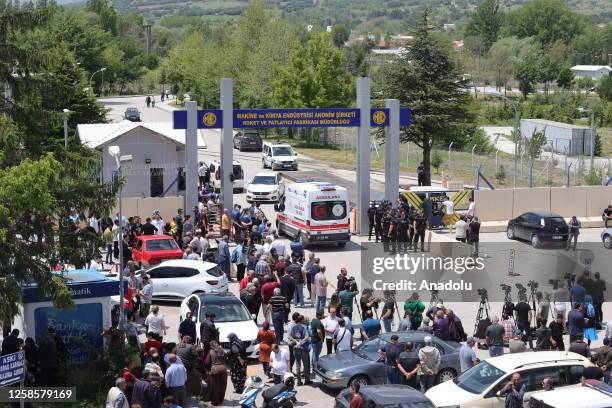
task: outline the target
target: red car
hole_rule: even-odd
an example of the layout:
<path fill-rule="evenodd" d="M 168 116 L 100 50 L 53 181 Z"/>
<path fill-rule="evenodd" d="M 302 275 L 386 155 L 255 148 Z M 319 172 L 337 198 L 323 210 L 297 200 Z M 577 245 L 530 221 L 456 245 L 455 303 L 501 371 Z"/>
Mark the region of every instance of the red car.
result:
<path fill-rule="evenodd" d="M 135 245 L 132 249 L 132 258 L 134 262 L 139 263 L 143 267 L 147 267 L 159 264 L 162 260 L 173 259 L 182 259 L 183 253 L 173 237 L 160 235 L 143 235 L 138 237 Z"/>

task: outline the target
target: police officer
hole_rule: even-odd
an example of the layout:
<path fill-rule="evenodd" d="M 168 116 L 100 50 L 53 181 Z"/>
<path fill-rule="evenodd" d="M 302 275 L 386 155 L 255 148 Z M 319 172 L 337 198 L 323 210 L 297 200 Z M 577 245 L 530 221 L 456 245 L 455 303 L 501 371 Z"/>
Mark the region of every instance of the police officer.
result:
<path fill-rule="evenodd" d="M 424 252 L 424 244 L 425 232 L 428 226 L 428 222 L 427 218 L 422 210 L 419 210 L 415 218 L 414 223 L 414 229 L 415 231 L 413 243 L 414 252 L 416 252 L 418 247 L 418 242 L 420 238 L 421 244 L 421 252 Z"/>
<path fill-rule="evenodd" d="M 397 228 L 397 237 L 399 244 L 399 250 L 407 250 L 409 246 L 409 228 L 408 221 L 409 223 L 408 217 L 405 211 L 402 211 L 398 221 Z"/>
<path fill-rule="evenodd" d="M 382 242 L 387 244 L 387 246 L 384 250 L 388 250 L 389 237 L 389 233 L 391 224 L 391 216 L 390 212 L 388 208 L 385 208 L 385 209 L 382 220 L 382 233 L 381 231 L 382 238 Z"/>
<path fill-rule="evenodd" d="M 383 203 L 380 203 L 376 209 L 375 216 L 375 227 L 376 241 L 374 242 L 378 243 L 380 239 L 381 241 L 382 239 L 382 234 L 383 224 L 384 210 Z"/>
<path fill-rule="evenodd" d="M 369 225 L 368 228 L 369 232 L 368 233 L 368 241 L 371 241 L 371 237 L 373 230 L 375 230 L 375 225 L 376 206 L 375 202 L 372 202 L 370 207 L 368 209 L 367 213 Z M 375 234 L 377 235 L 376 231 Z"/>

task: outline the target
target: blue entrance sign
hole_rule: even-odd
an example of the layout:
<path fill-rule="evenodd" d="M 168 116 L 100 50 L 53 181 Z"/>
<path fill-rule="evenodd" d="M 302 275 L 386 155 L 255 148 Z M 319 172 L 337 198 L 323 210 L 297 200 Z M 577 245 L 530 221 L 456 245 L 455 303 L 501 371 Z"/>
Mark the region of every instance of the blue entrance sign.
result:
<path fill-rule="evenodd" d="M 17 382 L 24 381 L 26 372 L 25 365 L 26 362 L 24 350 L 19 352 L 8 354 L 0 357 L 0 386 L 6 386 Z"/>
<path fill-rule="evenodd" d="M 237 129 L 252 128 L 301 128 L 324 127 L 358 127 L 360 123 L 360 109 L 348 108 L 320 108 L 314 109 L 302 108 L 294 109 L 245 109 L 233 110 L 233 128 Z M 211 129 L 223 127 L 222 116 L 222 110 L 197 110 L 197 121 L 198 129 Z M 389 125 L 389 108 L 372 108 L 370 116 L 370 127 L 385 127 Z M 174 129 L 187 129 L 187 110 L 178 110 L 173 112 Z M 412 111 L 408 108 L 400 108 L 400 126 L 409 126 L 412 122 Z"/>
<path fill-rule="evenodd" d="M 198 129 L 207 129 L 222 128 L 222 110 L 197 110 L 197 121 Z M 173 117 L 174 129 L 187 129 L 187 110 L 175 110 L 173 113 Z"/>

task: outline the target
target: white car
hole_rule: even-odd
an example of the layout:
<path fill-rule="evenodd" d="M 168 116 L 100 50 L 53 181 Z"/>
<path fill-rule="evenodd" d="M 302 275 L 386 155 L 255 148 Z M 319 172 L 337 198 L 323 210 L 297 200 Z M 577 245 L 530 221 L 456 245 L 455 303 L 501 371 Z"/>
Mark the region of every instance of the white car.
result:
<path fill-rule="evenodd" d="M 227 293 L 200 293 L 189 296 L 182 301 L 180 309 L 180 320 L 182 321 L 188 312 L 192 313 L 196 328 L 197 341 L 200 341 L 200 327 L 202 322 L 205 318 L 206 313 L 214 313 L 216 317 L 214 321 L 216 327 L 219 331 L 219 339 L 223 348 L 229 350 L 229 342 L 227 338 L 227 334 L 234 333 L 244 344 L 248 358 L 258 358 L 259 350 L 259 346 L 256 341 L 259 330 L 247 308 L 236 296 L 229 292 Z"/>
<path fill-rule="evenodd" d="M 267 172 L 263 173 L 258 173 L 247 186 L 246 197 L 247 202 L 260 201 L 278 202 L 284 194 L 285 188 L 284 182 L 280 174 L 272 172 Z"/>
<path fill-rule="evenodd" d="M 181 300 L 194 293 L 206 293 L 227 292 L 228 288 L 228 284 L 227 277 L 223 271 L 217 264 L 209 262 L 204 262 L 197 260 L 168 260 L 152 268 L 147 270 L 147 275 L 150 277 L 153 284 L 153 298 L 161 300 Z"/>
<path fill-rule="evenodd" d="M 268 167 L 273 170 L 281 169 L 288 170 L 298 170 L 298 165 L 297 154 L 288 143 L 280 142 L 276 143 L 272 142 L 264 142 L 262 148 L 262 165 L 264 169 Z"/>
<path fill-rule="evenodd" d="M 610 249 L 612 249 L 612 227 L 608 227 L 610 228 L 605 228 L 601 233 L 601 239 L 603 244 L 605 248 Z"/>
<path fill-rule="evenodd" d="M 596 380 L 585 380 L 584 386 L 578 391 L 574 389 L 565 389 L 539 392 L 534 394 L 531 398 L 529 408 L 607 408 L 612 407 L 612 386 Z"/>
<path fill-rule="evenodd" d="M 526 385 L 526 392 L 524 396 L 525 406 L 535 392 L 542 390 L 542 380 L 547 377 L 552 379 L 557 389 L 579 386 L 584 368 L 592 365 L 588 359 L 575 353 L 562 351 L 540 351 L 509 354 L 486 359 L 462 374 L 455 380 L 442 383 L 428 390 L 425 395 L 432 401 L 437 408 L 496 408 L 505 406 L 505 397 L 501 396 L 500 392 L 511 379 L 513 373 L 521 373 L 521 383 Z"/>

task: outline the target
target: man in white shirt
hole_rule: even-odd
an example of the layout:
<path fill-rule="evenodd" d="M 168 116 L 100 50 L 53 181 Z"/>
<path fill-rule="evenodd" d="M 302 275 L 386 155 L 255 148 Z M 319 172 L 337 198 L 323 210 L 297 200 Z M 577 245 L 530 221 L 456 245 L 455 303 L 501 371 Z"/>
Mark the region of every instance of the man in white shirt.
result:
<path fill-rule="evenodd" d="M 271 249 L 273 248 L 277 250 L 277 254 L 279 257 L 284 257 L 285 253 L 285 247 L 284 245 L 279 238 L 277 234 L 274 234 L 274 239 L 270 245 Z"/>
<path fill-rule="evenodd" d="M 152 301 L 153 285 L 151 281 L 147 275 L 144 275 L 142 279 L 142 290 L 140 291 L 141 297 L 141 302 L 142 314 L 145 318 L 148 316 Z"/>
<path fill-rule="evenodd" d="M 95 258 L 91 260 L 89 268 L 92 270 L 101 271 L 102 269 L 102 256 L 99 254 L 97 254 L 93 257 Z"/>
<path fill-rule="evenodd" d="M 96 234 L 100 232 L 99 223 L 94 213 L 92 215 L 89 220 L 89 225 L 96 233 Z"/>
<path fill-rule="evenodd" d="M 110 389 L 107 395 L 106 404 L 106 408 L 129 408 L 129 402 L 125 394 L 125 391 L 127 387 L 127 382 L 121 377 L 116 379 L 115 386 Z"/>
<path fill-rule="evenodd" d="M 154 213 L 152 217 L 151 225 L 152 223 L 157 229 L 156 235 L 163 235 L 164 233 L 164 228 L 165 224 L 162 218 L 158 213 Z"/>
<path fill-rule="evenodd" d="M 459 220 L 455 225 L 456 233 L 455 231 L 455 236 L 456 240 L 462 242 L 466 242 L 468 225 L 466 221 L 465 220 L 465 216 L 461 216 Z"/>
<path fill-rule="evenodd" d="M 265 240 L 265 242 L 261 250 L 261 254 L 266 256 L 269 255 L 273 239 L 271 236 L 267 236 Z"/>
<path fill-rule="evenodd" d="M 289 372 L 289 366 L 290 358 L 288 353 L 286 349 L 281 349 L 278 344 L 272 344 L 272 353 L 270 354 L 271 366 L 273 376 L 275 385 L 281 383 L 284 375 Z"/>
<path fill-rule="evenodd" d="M 338 323 L 339 327 L 334 334 L 334 341 L 337 352 L 343 351 L 347 351 L 351 350 L 351 338 L 352 334 L 350 329 L 346 325 L 345 320 L 341 319 Z"/>
<path fill-rule="evenodd" d="M 332 354 L 332 348 L 334 335 L 339 326 L 339 320 L 340 320 L 337 316 L 335 308 L 329 308 L 329 314 L 322 322 L 325 332 L 327 354 Z"/>
<path fill-rule="evenodd" d="M 454 205 L 454 203 L 450 200 L 448 196 L 445 196 L 445 201 L 443 202 L 444 210 L 443 220 L 445 227 L 446 225 L 451 234 L 453 227 Z"/>
<path fill-rule="evenodd" d="M 475 215 L 475 208 L 476 206 L 473 198 L 470 197 L 469 200 L 469 204 L 467 212 L 467 216 L 468 220 L 471 220 Z"/>

